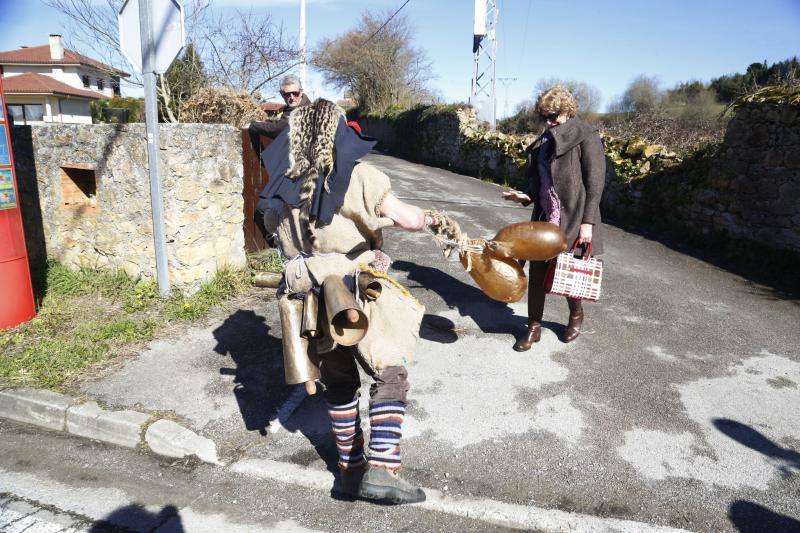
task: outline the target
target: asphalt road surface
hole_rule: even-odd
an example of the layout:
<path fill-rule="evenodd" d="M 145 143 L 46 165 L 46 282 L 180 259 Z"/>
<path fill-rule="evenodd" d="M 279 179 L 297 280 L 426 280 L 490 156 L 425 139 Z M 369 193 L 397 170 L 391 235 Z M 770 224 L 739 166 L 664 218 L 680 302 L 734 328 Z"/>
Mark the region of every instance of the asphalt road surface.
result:
<path fill-rule="evenodd" d="M 0 490 L 14 509 L 41 506 L 93 523 L 122 508 L 122 516 L 144 516 L 164 527 L 177 520 L 187 532 L 211 524 L 269 530 L 377 531 L 485 531 L 508 526 L 549 530 L 638 530 L 675 528 L 696 531 L 799 531 L 800 527 L 800 312 L 798 302 L 654 241 L 605 224 L 605 276 L 601 301 L 587 305 L 583 334 L 570 345 L 559 341 L 569 311 L 563 298 L 548 297 L 542 340 L 530 352 L 516 353 L 510 347 L 526 325 L 526 302 L 507 305 L 485 298 L 458 262 L 444 260 L 428 234 L 387 231 L 385 251 L 395 260 L 391 271 L 427 307 L 417 351 L 409 369 L 412 391 L 403 444 L 404 477 L 433 490 L 431 505 L 394 508 L 333 500 L 325 483 L 335 457 L 320 397 L 295 397 L 282 383 L 279 320 L 272 296 L 245 302 L 208 322 L 154 341 L 146 351 L 84 384 L 84 392 L 111 405 L 168 411 L 217 443 L 226 467 L 168 464 L 142 452 L 127 451 L 0 423 Z M 417 205 L 447 210 L 471 237 L 491 237 L 505 224 L 528 219 L 529 210 L 503 203 L 499 186 L 374 153 L 366 159 L 389 174 L 396 194 Z M 494 509 L 509 520 L 495 519 L 479 510 Z M 89 509 L 103 493 L 113 501 Z"/>

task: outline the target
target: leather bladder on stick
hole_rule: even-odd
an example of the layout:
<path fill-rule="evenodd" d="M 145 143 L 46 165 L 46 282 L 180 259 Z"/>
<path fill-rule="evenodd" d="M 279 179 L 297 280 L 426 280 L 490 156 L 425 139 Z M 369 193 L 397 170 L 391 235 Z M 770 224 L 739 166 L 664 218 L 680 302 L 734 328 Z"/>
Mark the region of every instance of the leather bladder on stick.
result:
<path fill-rule="evenodd" d="M 336 343 L 345 346 L 353 346 L 363 339 L 368 329 L 368 319 L 358 305 L 353 294 L 346 286 L 341 276 L 332 275 L 325 279 L 322 286 L 325 314 L 328 322 L 327 326 L 331 337 Z"/>
<path fill-rule="evenodd" d="M 551 259 L 567 249 L 566 235 L 555 224 L 543 221 L 530 221 L 511 224 L 501 229 L 493 239 L 487 242 L 486 247 L 493 256 L 499 258 L 510 258 L 531 261 L 543 261 Z"/>

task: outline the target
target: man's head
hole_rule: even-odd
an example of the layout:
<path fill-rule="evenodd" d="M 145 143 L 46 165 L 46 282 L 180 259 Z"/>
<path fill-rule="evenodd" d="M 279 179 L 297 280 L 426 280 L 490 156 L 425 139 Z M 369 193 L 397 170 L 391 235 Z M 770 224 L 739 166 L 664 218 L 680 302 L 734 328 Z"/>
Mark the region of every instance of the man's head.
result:
<path fill-rule="evenodd" d="M 281 96 L 282 96 L 288 107 L 294 108 L 299 106 L 302 100 L 303 94 L 302 84 L 297 76 L 292 75 L 288 75 L 281 80 L 280 89 Z"/>

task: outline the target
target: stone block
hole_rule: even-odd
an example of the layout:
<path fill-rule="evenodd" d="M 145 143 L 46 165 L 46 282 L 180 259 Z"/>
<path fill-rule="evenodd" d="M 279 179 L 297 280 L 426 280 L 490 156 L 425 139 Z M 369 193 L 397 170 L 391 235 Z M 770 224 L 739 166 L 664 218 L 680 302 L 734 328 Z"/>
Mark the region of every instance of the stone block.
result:
<path fill-rule="evenodd" d="M 176 258 L 182 263 L 189 266 L 193 266 L 198 264 L 215 256 L 215 250 L 213 242 L 203 242 L 205 243 L 195 244 L 191 246 L 184 246 L 177 249 L 175 253 Z"/>
<path fill-rule="evenodd" d="M 20 422 L 27 423 L 54 430 L 63 431 L 65 427 L 65 415 L 68 408 L 74 404 L 72 399 L 64 395 L 47 390 L 29 389 L 8 389 L 0 392 L 0 416 Z"/>
<path fill-rule="evenodd" d="M 215 443 L 209 439 L 198 435 L 192 431 L 170 420 L 162 419 L 149 426 L 145 436 L 145 441 L 154 453 L 168 457 L 181 458 L 191 455 L 195 455 L 200 459 L 206 462 L 218 464 L 219 460 Z"/>
<path fill-rule="evenodd" d="M 68 432 L 76 435 L 131 448 L 135 448 L 139 444 L 142 428 L 149 417 L 145 414 L 134 411 L 125 410 L 121 411 L 106 411 L 99 407 L 96 402 L 89 402 L 79 405 L 70 407 L 67 411 L 66 422 L 66 428 Z"/>

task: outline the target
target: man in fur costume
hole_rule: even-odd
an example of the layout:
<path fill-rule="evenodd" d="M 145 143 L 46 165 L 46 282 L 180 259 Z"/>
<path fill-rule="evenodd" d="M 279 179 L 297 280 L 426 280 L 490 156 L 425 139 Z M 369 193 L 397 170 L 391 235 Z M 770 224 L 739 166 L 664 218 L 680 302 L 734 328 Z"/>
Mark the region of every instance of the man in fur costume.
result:
<path fill-rule="evenodd" d="M 357 162 L 375 145 L 375 140 L 363 136 L 347 126 L 342 109 L 321 98 L 309 106 L 296 109 L 289 119 L 289 125 L 261 155 L 271 179 L 261 196 L 265 209 L 264 224 L 275 237 L 282 254 L 288 259 L 279 296 L 284 335 L 284 352 L 292 349 L 285 324 L 301 314 L 290 307 L 320 291 L 320 286 L 331 276 L 354 281 L 360 272 L 369 272 L 380 285 L 379 298 L 370 300 L 361 293 L 357 303 L 369 322 L 366 336 L 354 346 L 337 345 L 329 335 L 307 341 L 308 358 L 317 363 L 338 452 L 342 491 L 347 495 L 391 503 L 411 503 L 425 500 L 425 492 L 397 476 L 401 465 L 400 443 L 409 387 L 405 366 L 412 358 L 425 308 L 386 273 L 390 260 L 380 251 L 383 228 L 395 227 L 415 232 L 434 222 L 420 208 L 403 203 L 392 193 L 389 178 L 370 164 Z M 366 450 L 361 427 L 358 392 L 360 381 L 357 364 L 372 378 L 369 403 L 370 439 Z"/>

